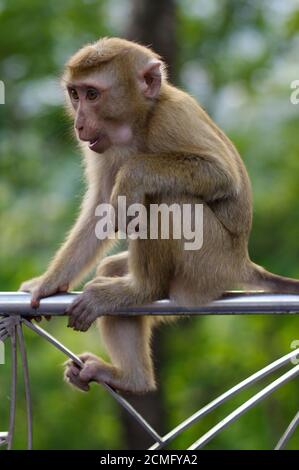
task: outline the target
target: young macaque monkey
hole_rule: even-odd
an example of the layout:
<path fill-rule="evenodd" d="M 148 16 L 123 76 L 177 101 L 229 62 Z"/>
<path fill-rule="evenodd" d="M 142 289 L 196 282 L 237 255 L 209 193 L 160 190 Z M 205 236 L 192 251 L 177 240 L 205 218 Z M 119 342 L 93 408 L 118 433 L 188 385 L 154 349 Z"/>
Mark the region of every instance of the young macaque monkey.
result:
<path fill-rule="evenodd" d="M 97 318 L 102 339 L 111 359 L 111 364 L 87 352 L 80 357 L 85 364 L 81 370 L 70 360 L 66 367 L 65 376 L 69 382 L 83 390 L 88 390 L 90 381 L 104 382 L 119 390 L 140 393 L 151 391 L 156 388 L 150 345 L 152 329 L 163 317 L 112 315 L 102 316 L 124 307 L 134 306 L 169 297 L 180 305 L 202 305 L 219 297 L 224 291 L 239 286 L 263 289 L 270 292 L 295 293 L 299 291 L 299 281 L 271 274 L 251 261 L 248 254 L 248 241 L 252 220 L 252 206 L 250 182 L 244 165 L 235 147 L 193 98 L 168 82 L 165 66 L 160 57 L 149 48 L 119 38 L 104 38 L 82 48 L 67 62 L 62 81 L 66 89 L 67 107 L 74 120 L 75 133 L 83 152 L 86 170 L 87 188 L 79 217 L 64 243 L 43 275 L 22 284 L 20 290 L 32 293 L 32 305 L 37 307 L 41 298 L 72 288 L 114 242 L 108 239 L 100 240 L 96 237 L 95 230 L 98 219 L 94 212 L 100 203 L 109 203 L 117 210 L 118 196 L 126 196 L 127 207 L 134 203 L 142 203 L 148 208 L 150 204 L 203 204 L 203 246 L 197 250 L 185 250 L 184 239 L 129 239 L 129 248 L 127 252 L 105 258 L 99 263 L 95 277 L 68 308 L 69 326 L 80 331 L 86 331 Z"/>

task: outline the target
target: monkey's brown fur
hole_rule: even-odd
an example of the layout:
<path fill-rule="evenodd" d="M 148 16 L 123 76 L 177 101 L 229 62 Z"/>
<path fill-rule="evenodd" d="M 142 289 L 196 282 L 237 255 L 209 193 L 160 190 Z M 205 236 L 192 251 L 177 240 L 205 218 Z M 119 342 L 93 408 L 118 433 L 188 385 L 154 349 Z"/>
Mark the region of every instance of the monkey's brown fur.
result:
<path fill-rule="evenodd" d="M 199 305 L 215 299 L 226 290 L 238 286 L 257 287 L 273 292 L 299 292 L 299 282 L 271 274 L 250 261 L 247 248 L 252 219 L 252 206 L 250 182 L 242 160 L 232 143 L 191 96 L 168 83 L 164 65 L 159 56 L 148 48 L 118 38 L 105 38 L 78 51 L 66 65 L 63 81 L 75 90 L 72 104 L 68 99 L 68 109 L 74 118 L 77 135 L 80 139 L 86 166 L 87 190 L 78 220 L 44 275 L 23 284 L 20 289 L 32 292 L 32 304 L 37 305 L 40 298 L 65 290 L 74 285 L 110 245 L 108 240 L 98 241 L 95 235 L 95 207 L 102 202 L 110 202 L 116 209 L 118 196 L 126 196 L 128 205 L 136 202 L 145 204 L 156 203 L 203 203 L 203 247 L 196 251 L 184 250 L 184 240 L 130 240 L 128 252 L 106 258 L 99 264 L 96 277 L 88 284 L 69 310 L 69 325 L 84 332 L 95 319 L 103 313 L 168 297 L 183 305 Z M 118 389 L 140 393 L 155 389 L 155 382 L 150 349 L 151 328 L 164 318 L 103 316 L 98 321 L 103 340 L 113 364 L 107 363 L 89 353 L 82 355 L 84 366 L 81 371 L 72 361 L 67 364 L 66 375 L 70 382 L 83 390 L 88 390 L 90 381 L 106 382 Z M 89 103 L 83 94 L 90 80 L 100 84 L 102 90 L 98 104 Z M 104 129 L 105 150 L 91 151 L 85 141 Z"/>

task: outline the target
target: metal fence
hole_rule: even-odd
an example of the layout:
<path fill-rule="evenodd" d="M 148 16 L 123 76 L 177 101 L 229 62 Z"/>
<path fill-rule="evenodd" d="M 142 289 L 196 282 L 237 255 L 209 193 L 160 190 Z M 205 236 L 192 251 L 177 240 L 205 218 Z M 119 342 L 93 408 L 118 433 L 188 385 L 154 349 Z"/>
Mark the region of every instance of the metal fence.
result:
<path fill-rule="evenodd" d="M 23 293 L 2 292 L 0 296 L 0 341 L 10 340 L 12 359 L 10 403 L 10 418 L 7 432 L 0 432 L 0 445 L 12 449 L 15 427 L 18 351 L 20 355 L 24 378 L 27 420 L 27 448 L 32 450 L 32 407 L 27 357 L 23 333 L 23 327 L 29 328 L 46 340 L 79 365 L 83 365 L 79 357 L 46 331 L 26 318 L 33 315 L 64 315 L 65 310 L 78 293 L 61 294 L 41 300 L 39 309 L 33 310 L 30 306 L 30 295 Z M 299 375 L 299 348 L 277 359 L 235 385 L 187 418 L 164 436 L 159 435 L 156 431 L 120 393 L 106 384 L 101 384 L 107 391 L 139 424 L 151 437 L 154 443 L 149 450 L 163 449 L 179 435 L 209 413 L 245 389 L 285 366 L 289 366 L 288 370 L 259 391 L 196 440 L 187 450 L 193 450 L 202 448 L 225 428 L 254 406 L 280 387 Z M 193 315 L 260 315 L 299 314 L 299 295 L 270 295 L 259 292 L 250 293 L 236 292 L 225 294 L 222 298 L 204 307 L 179 307 L 167 300 L 159 301 L 149 305 L 116 311 L 112 315 L 180 315 L 184 314 Z M 276 445 L 274 449 L 283 449 L 299 425 L 299 411 L 294 417 Z"/>

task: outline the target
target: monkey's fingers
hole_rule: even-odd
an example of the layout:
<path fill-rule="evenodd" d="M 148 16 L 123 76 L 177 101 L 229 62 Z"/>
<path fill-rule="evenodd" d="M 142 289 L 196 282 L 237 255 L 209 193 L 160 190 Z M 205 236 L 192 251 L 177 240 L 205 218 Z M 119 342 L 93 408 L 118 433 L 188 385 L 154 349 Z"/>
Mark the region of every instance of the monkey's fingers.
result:
<path fill-rule="evenodd" d="M 39 323 L 40 322 L 42 321 L 42 316 L 38 315 L 39 316 L 26 316 L 26 319 L 30 321 L 34 321 L 33 320 Z"/>
<path fill-rule="evenodd" d="M 81 370 L 82 367 L 71 359 L 69 359 L 62 364 L 66 367 L 78 368 L 76 369 Z"/>
<path fill-rule="evenodd" d="M 32 292 L 31 303 L 31 307 L 34 308 L 38 308 L 40 304 L 41 295 L 40 295 L 37 293 Z"/>
<path fill-rule="evenodd" d="M 96 381 L 97 377 L 97 373 L 96 375 L 98 365 L 93 361 L 90 361 L 90 363 L 86 363 L 86 364 L 82 370 L 80 372 L 79 376 L 81 380 L 85 382 Z"/>
<path fill-rule="evenodd" d="M 42 316 L 38 316 L 30 317 L 31 320 L 36 320 L 34 321 L 40 322 L 44 319 L 47 319 L 45 320 L 50 321 L 52 318 L 52 316 L 46 315 Z"/>
<path fill-rule="evenodd" d="M 66 312 L 67 314 L 68 316 L 69 314 L 70 319 L 74 317 L 79 313 L 77 312 L 81 312 L 82 307 L 80 306 L 84 303 L 81 301 L 74 305 L 71 305 Z"/>
<path fill-rule="evenodd" d="M 86 332 L 91 326 L 94 321 L 94 319 L 93 315 L 92 315 L 85 317 L 80 323 L 77 328 L 78 328 L 78 330 L 82 332 Z"/>
<path fill-rule="evenodd" d="M 79 357 L 81 361 L 85 363 L 86 361 L 90 360 L 99 361 L 99 358 L 95 355 L 89 352 L 85 352 L 81 354 L 80 353 Z"/>
<path fill-rule="evenodd" d="M 58 292 L 64 293 L 62 292 L 67 292 L 69 288 L 69 284 L 68 283 L 66 284 L 61 285 L 58 289 Z"/>
<path fill-rule="evenodd" d="M 80 306 L 79 304 L 73 311 L 71 316 L 70 319 L 70 326 L 76 328 L 81 325 L 80 324 L 84 317 L 84 316 L 88 315 L 88 311 L 84 305 Z"/>
<path fill-rule="evenodd" d="M 30 292 L 40 284 L 42 280 L 42 276 L 39 276 L 26 281 L 22 282 L 18 290 L 24 292 Z"/>
<path fill-rule="evenodd" d="M 80 376 L 81 380 L 86 381 L 89 383 L 94 381 L 98 383 L 111 383 L 110 380 L 112 377 L 116 378 L 116 369 L 112 366 L 101 359 L 93 355 L 88 355 L 89 356 L 80 372 Z"/>
<path fill-rule="evenodd" d="M 69 305 L 65 311 L 66 314 L 68 315 L 72 315 L 73 312 L 76 308 L 83 300 L 83 299 L 82 295 L 78 295 L 74 301 Z"/>
<path fill-rule="evenodd" d="M 78 309 L 74 312 L 71 318 L 70 324 L 76 331 L 80 331 L 84 332 L 87 331 L 95 319 L 96 318 L 94 313 L 92 309 L 88 309 L 84 308 L 83 310 Z"/>
<path fill-rule="evenodd" d="M 79 328 L 77 328 L 78 324 L 78 313 L 77 315 L 75 310 L 69 317 L 68 325 L 67 326 L 76 330 Z"/>
<path fill-rule="evenodd" d="M 31 304 L 32 308 L 38 308 L 40 304 L 40 300 L 45 297 L 47 297 L 56 293 L 60 293 L 65 292 L 68 290 L 69 284 L 63 284 L 59 286 L 53 286 L 45 284 L 43 286 L 43 284 L 36 287 L 31 290 L 32 295 L 31 300 Z"/>
<path fill-rule="evenodd" d="M 68 359 L 62 364 L 66 367 L 71 367 L 76 375 L 82 370 L 82 368 L 79 364 L 75 362 L 71 359 Z M 93 360 L 94 361 L 99 361 L 99 358 L 95 355 L 89 352 L 85 352 L 78 355 L 78 356 L 80 360 L 84 363 L 87 361 Z M 75 369 L 77 369 L 77 372 L 75 372 Z"/>
<path fill-rule="evenodd" d="M 86 303 L 82 297 L 82 299 L 78 299 L 78 301 L 77 302 L 72 304 L 67 312 L 69 316 L 68 327 L 75 328 L 76 330 L 78 325 L 77 325 L 79 317 L 85 314 L 83 313 L 87 311 Z"/>
<path fill-rule="evenodd" d="M 67 364 L 66 368 L 67 366 L 68 373 L 69 373 L 75 376 L 78 376 L 80 372 L 81 368 L 77 364 L 72 361 L 71 361 Z"/>
<path fill-rule="evenodd" d="M 81 390 L 87 392 L 90 388 L 87 381 L 83 381 L 80 377 L 78 373 L 76 372 L 79 370 L 71 367 L 68 367 L 65 371 L 64 378 L 65 376 L 65 380 Z"/>

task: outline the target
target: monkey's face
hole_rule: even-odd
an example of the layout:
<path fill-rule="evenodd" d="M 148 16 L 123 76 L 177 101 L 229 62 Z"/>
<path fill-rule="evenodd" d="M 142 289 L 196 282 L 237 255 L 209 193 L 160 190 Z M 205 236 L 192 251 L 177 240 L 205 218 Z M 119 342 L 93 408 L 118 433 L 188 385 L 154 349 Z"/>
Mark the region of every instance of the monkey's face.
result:
<path fill-rule="evenodd" d="M 68 81 L 67 86 L 67 90 L 74 120 L 74 126 L 76 135 L 79 140 L 88 143 L 89 148 L 97 153 L 102 153 L 109 149 L 112 145 L 129 145 L 132 139 L 132 131 L 128 114 L 128 108 L 124 106 L 124 99 L 120 96 L 121 92 L 121 88 L 117 88 L 111 77 L 104 73 L 97 72 Z"/>
<path fill-rule="evenodd" d="M 160 70 L 161 61 L 150 61 L 141 71 L 128 67 L 121 61 L 114 61 L 107 65 L 103 65 L 99 68 L 80 72 L 75 75 L 69 75 L 66 80 L 66 86 L 68 98 L 74 120 L 74 127 L 77 138 L 81 141 L 87 142 L 90 149 L 97 153 L 101 154 L 113 146 L 131 146 L 134 135 L 134 131 L 145 118 L 160 90 L 161 76 Z"/>

